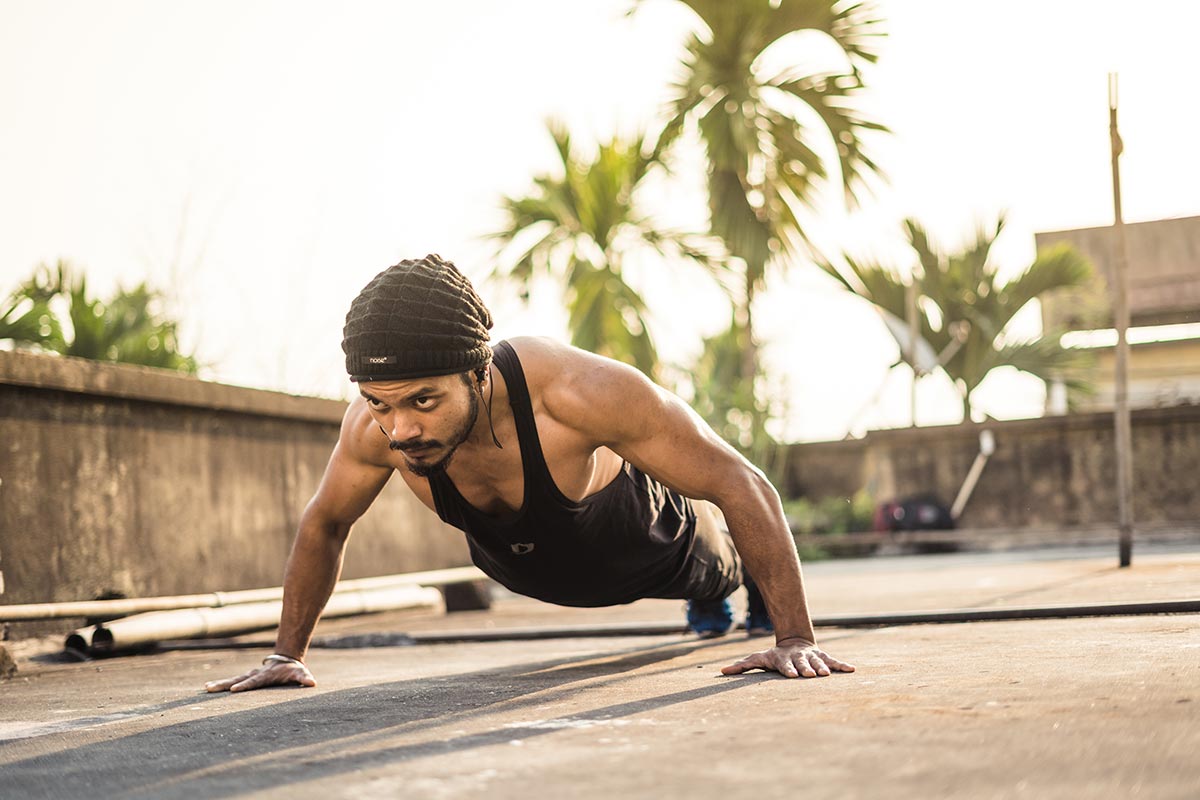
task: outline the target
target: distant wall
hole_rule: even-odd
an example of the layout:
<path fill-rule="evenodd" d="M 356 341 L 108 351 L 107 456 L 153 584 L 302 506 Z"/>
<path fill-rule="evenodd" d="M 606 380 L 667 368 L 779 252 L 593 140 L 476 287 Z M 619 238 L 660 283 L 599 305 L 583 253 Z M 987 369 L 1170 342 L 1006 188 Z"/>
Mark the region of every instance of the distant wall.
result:
<path fill-rule="evenodd" d="M 1128 302 L 1133 326 L 1200 322 L 1200 216 L 1128 224 L 1124 225 L 1128 268 Z M 1078 329 L 1113 327 L 1109 288 L 1116 271 L 1117 240 L 1114 226 L 1035 233 L 1038 251 L 1065 242 L 1079 250 L 1096 268 L 1085 287 L 1055 290 L 1040 296 L 1044 327 Z"/>
<path fill-rule="evenodd" d="M 1117 513 L 1112 414 L 1084 414 L 1039 419 L 871 432 L 863 440 L 793 445 L 789 451 L 784 491 L 791 496 L 848 496 L 865 487 L 879 502 L 930 491 L 949 506 L 957 493 L 979 449 L 978 434 L 985 427 L 993 430 L 997 446 L 960 520 L 960 528 L 1063 527 L 1115 524 Z M 1134 514 L 1139 524 L 1200 522 L 1200 406 L 1188 406 L 1135 410 L 1132 414 L 1134 465 Z"/>
<path fill-rule="evenodd" d="M 0 604 L 90 599 L 107 590 L 137 596 L 216 591 L 278 585 L 301 512 L 317 486 L 337 436 L 345 403 L 220 385 L 157 370 L 0 351 L 0 566 L 6 586 Z M 350 578 L 468 564 L 469 558 L 463 538 L 415 500 L 395 477 L 353 531 L 342 576 Z"/>

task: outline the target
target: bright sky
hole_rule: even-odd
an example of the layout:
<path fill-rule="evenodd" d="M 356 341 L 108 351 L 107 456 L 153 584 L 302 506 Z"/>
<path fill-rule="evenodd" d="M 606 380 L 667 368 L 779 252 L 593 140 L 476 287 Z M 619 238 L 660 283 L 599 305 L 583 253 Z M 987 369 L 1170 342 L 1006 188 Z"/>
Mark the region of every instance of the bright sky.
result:
<path fill-rule="evenodd" d="M 627 0 L 463 0 L 330 4 L 314 2 L 71 2 L 2 0 L 0 9 L 0 291 L 7 292 L 39 263 L 64 258 L 84 268 L 98 293 L 148 279 L 166 288 L 210 379 L 301 393 L 348 396 L 339 341 L 348 302 L 373 274 L 400 259 L 438 251 L 479 280 L 490 269 L 479 237 L 496 226 L 499 197 L 528 189 L 530 177 L 555 161 L 542 121 L 561 116 L 583 140 L 648 125 L 662 105 L 691 17 L 673 0 L 650 0 L 630 19 Z M 1167 0 L 1141 11 L 1116 0 L 1022 0 L 1001 4 L 945 0 L 881 2 L 889 31 L 880 65 L 870 72 L 869 111 L 896 132 L 875 150 L 891 181 L 859 212 L 848 216 L 832 202 L 817 236 L 828 245 L 903 263 L 898 222 L 913 214 L 949 244 L 1006 208 L 1011 217 L 999 263 L 1014 271 L 1033 258 L 1033 231 L 1111 223 L 1106 72 L 1120 71 L 1124 206 L 1127 221 L 1200 214 L 1200 107 L 1193 102 L 1200 3 Z M 897 348 L 871 310 L 800 264 L 773 283 L 758 312 L 774 389 L 787 403 L 783 435 L 801 439 L 839 438 L 848 429 L 908 423 L 908 377 L 897 370 L 875 406 L 854 417 L 885 379 Z M 727 324 L 711 291 L 682 308 L 671 291 L 652 296 L 663 356 L 686 364 L 704 336 Z M 497 337 L 534 333 L 565 337 L 562 312 L 551 293 L 537 292 L 533 310 L 522 309 L 508 286 L 480 286 L 497 319 Z M 980 391 L 981 405 L 1000 417 L 1041 414 L 1043 391 L 1038 381 L 1000 374 Z M 957 422 L 960 405 L 945 380 L 934 376 L 921 385 L 919 422 Z M 665 218 L 685 216 L 698 204 L 685 185 L 669 195 Z"/>

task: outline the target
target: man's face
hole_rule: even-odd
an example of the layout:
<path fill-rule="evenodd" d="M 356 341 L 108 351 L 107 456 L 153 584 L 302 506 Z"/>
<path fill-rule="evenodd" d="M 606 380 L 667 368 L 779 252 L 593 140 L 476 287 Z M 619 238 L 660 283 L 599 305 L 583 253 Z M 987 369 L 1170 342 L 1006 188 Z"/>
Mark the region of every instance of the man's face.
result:
<path fill-rule="evenodd" d="M 359 383 L 359 387 L 372 416 L 388 437 L 390 449 L 401 453 L 407 467 L 412 473 L 423 477 L 444 471 L 458 447 L 469 438 L 479 415 L 479 403 L 470 374 L 462 373 L 449 375 L 399 381 Z"/>

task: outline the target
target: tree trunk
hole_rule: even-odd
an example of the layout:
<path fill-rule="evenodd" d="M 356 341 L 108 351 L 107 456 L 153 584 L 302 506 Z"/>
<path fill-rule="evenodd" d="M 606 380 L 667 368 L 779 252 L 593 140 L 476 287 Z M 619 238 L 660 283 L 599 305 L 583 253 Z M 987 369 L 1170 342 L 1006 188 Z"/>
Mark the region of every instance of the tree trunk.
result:
<path fill-rule="evenodd" d="M 754 336 L 752 306 L 755 293 L 754 281 L 750 270 L 747 266 L 745 277 L 745 298 L 744 305 L 741 310 L 744 323 L 745 340 L 742 352 L 740 375 L 741 381 L 749 386 L 749 395 L 753 397 L 753 383 L 757 375 L 757 349 Z"/>

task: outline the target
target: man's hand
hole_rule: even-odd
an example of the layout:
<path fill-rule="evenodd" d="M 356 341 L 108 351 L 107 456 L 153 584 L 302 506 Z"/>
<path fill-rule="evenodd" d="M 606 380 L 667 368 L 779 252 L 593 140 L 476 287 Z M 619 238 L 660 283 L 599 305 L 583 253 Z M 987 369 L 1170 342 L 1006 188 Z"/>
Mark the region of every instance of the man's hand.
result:
<path fill-rule="evenodd" d="M 272 686 L 293 685 L 312 687 L 316 686 L 315 678 L 306 666 L 299 662 L 291 663 L 273 661 L 236 677 L 206 683 L 205 688 L 210 693 L 223 691 L 240 692 Z"/>
<path fill-rule="evenodd" d="M 731 665 L 722 668 L 721 672 L 726 675 L 738 674 L 755 669 L 777 672 L 788 678 L 828 676 L 833 672 L 852 672 L 856 669 L 853 665 L 840 661 L 825 653 L 813 643 L 800 639 L 787 639 L 778 642 L 773 648 L 755 653 Z"/>

